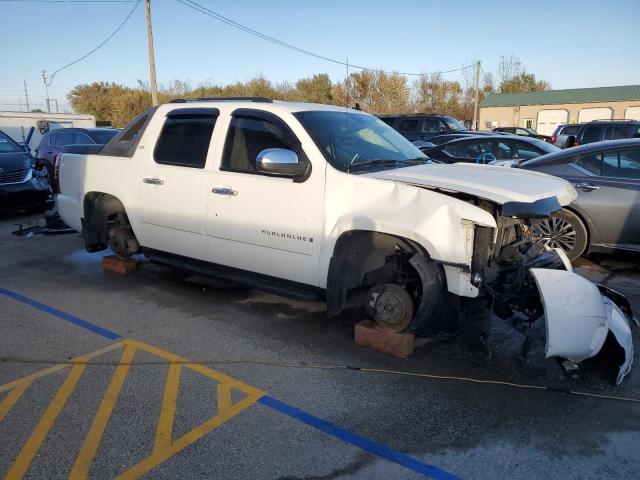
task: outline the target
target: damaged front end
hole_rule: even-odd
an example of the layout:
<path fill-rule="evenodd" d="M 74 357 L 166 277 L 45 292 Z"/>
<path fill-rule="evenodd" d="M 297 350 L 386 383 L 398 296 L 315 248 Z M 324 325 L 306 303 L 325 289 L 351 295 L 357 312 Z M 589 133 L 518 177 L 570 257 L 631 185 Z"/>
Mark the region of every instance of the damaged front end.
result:
<path fill-rule="evenodd" d="M 535 236 L 533 225 L 561 207 L 554 197 L 527 204 L 507 203 L 497 208 L 486 204 L 484 208 L 492 208 L 497 220 L 498 230 L 478 225 L 475 230 L 472 266 L 472 282 L 493 299 L 493 311 L 499 317 L 510 322 L 530 324 L 543 317 L 546 325 L 546 357 L 557 357 L 565 359 L 575 365 L 584 360 L 596 356 L 601 350 L 607 339 L 617 344 L 624 353 L 624 359 L 619 367 L 616 384 L 620 383 L 630 370 L 633 357 L 632 336 L 630 322 L 634 321 L 630 307 L 624 296 L 603 286 L 597 285 L 575 273 L 568 258 L 562 250 L 550 248 L 542 238 Z"/>

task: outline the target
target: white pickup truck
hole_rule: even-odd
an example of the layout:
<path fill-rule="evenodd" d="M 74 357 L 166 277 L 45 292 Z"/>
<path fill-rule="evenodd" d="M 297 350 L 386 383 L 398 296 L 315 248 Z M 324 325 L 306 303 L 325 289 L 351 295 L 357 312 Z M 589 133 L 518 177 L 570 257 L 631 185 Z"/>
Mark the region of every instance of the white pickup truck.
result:
<path fill-rule="evenodd" d="M 546 354 L 578 362 L 597 355 L 610 331 L 625 353 L 618 381 L 629 371 L 633 354 L 630 325 L 631 310 L 623 296 L 593 284 L 574 273 L 564 253 L 548 248 L 543 240 L 536 238 L 531 225 L 575 199 L 575 189 L 566 181 L 539 173 L 479 165 L 437 164 L 377 117 L 351 109 L 314 104 L 278 102 L 259 98 L 178 100 L 148 110 L 133 120 L 96 155 L 64 154 L 61 161 L 59 211 L 65 222 L 83 233 L 88 252 L 109 248 L 122 257 L 141 251 L 153 261 L 227 278 L 286 295 L 326 300 L 329 317 L 351 307 L 364 307 L 380 326 L 392 331 L 430 332 L 455 325 L 458 311 L 470 313 L 491 303 L 502 318 L 545 318 L 547 334 Z"/>

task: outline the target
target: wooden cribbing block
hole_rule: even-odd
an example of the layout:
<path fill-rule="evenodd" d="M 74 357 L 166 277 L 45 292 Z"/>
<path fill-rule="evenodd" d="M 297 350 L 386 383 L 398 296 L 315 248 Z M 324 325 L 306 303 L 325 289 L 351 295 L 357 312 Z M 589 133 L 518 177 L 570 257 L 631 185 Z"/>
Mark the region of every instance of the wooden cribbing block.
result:
<path fill-rule="evenodd" d="M 103 257 L 103 267 L 105 271 L 109 271 L 115 273 L 122 274 L 126 274 L 136 270 L 136 260 L 129 258 L 122 258 L 115 255 L 112 255 Z"/>
<path fill-rule="evenodd" d="M 369 347 L 381 352 L 401 358 L 407 358 L 413 353 L 415 337 L 412 333 L 395 333 L 387 331 L 379 327 L 373 321 L 364 320 L 355 325 L 355 344 Z"/>

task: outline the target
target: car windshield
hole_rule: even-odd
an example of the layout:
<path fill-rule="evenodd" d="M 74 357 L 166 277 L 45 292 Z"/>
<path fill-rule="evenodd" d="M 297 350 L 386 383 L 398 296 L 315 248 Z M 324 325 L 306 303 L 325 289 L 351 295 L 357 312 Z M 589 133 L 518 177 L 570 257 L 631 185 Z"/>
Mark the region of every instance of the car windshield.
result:
<path fill-rule="evenodd" d="M 543 150 L 547 153 L 552 153 L 560 151 L 561 149 L 549 143 L 542 140 L 534 139 L 533 139 L 529 142 L 533 145 Z"/>
<path fill-rule="evenodd" d="M 6 153 L 19 152 L 24 151 L 18 144 L 5 134 L 2 132 L 0 132 L 0 153 Z"/>
<path fill-rule="evenodd" d="M 445 116 L 446 117 L 442 117 L 442 118 L 451 130 L 456 131 L 464 131 L 468 130 L 462 123 L 455 119 L 451 117 Z"/>
<path fill-rule="evenodd" d="M 367 165 L 385 168 L 395 168 L 412 165 L 418 162 L 430 162 L 427 156 L 396 131 L 378 118 L 370 115 L 345 110 L 344 112 L 330 111 L 315 111 L 299 112 L 294 114 L 309 134 L 328 162 L 336 168 L 343 171 L 349 171 L 355 167 Z"/>
<path fill-rule="evenodd" d="M 91 130 L 91 136 L 97 144 L 105 144 L 109 142 L 120 130 L 114 129 L 106 129 L 102 130 Z"/>

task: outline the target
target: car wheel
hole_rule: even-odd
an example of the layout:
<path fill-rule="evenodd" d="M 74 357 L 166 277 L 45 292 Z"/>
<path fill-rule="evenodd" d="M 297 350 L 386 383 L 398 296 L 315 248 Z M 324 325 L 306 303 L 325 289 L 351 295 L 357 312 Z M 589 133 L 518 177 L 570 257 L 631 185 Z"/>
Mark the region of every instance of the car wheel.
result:
<path fill-rule="evenodd" d="M 535 225 L 534 230 L 536 234 L 543 238 L 550 247 L 555 248 L 560 248 L 565 251 L 570 260 L 573 261 L 580 257 L 585 251 L 587 247 L 588 234 L 585 226 L 581 219 L 574 213 L 565 209 L 555 212 L 548 218 Z"/>

